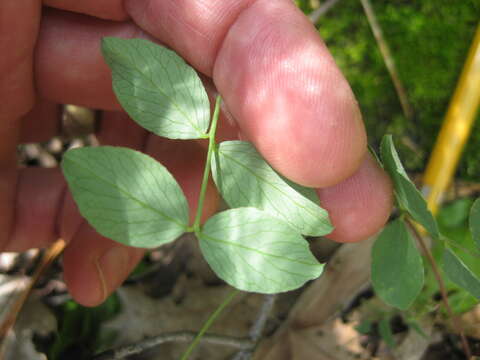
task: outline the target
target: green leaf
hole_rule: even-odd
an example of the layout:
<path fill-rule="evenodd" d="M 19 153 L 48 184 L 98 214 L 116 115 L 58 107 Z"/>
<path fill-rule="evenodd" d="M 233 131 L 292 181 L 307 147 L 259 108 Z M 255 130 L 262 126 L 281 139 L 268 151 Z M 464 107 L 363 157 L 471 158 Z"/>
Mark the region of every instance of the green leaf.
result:
<path fill-rule="evenodd" d="M 378 165 L 382 168 L 383 168 L 383 164 L 379 156 L 375 150 L 372 146 L 368 145 L 368 148 L 369 152 L 373 157 L 376 161 Z"/>
<path fill-rule="evenodd" d="M 464 289 L 449 281 L 446 285 L 448 294 L 448 298 L 453 314 L 463 314 L 471 310 L 478 304 L 478 300 L 467 291 Z"/>
<path fill-rule="evenodd" d="M 444 252 L 443 263 L 443 269 L 450 280 L 459 286 L 463 288 L 478 299 L 480 300 L 480 281 L 478 278 L 462 261 L 452 250 L 446 248 Z"/>
<path fill-rule="evenodd" d="M 138 124 L 158 135 L 173 139 L 193 139 L 205 137 L 208 128 L 210 115 L 210 107 L 207 94 L 197 73 L 174 52 L 163 47 L 143 39 L 125 39 L 106 37 L 102 39 L 102 52 L 106 62 L 112 69 L 113 89 L 121 105 Z"/>
<path fill-rule="evenodd" d="M 308 242 L 287 224 L 265 212 L 254 208 L 238 208 L 221 212 L 208 220 L 198 235 L 202 252 L 206 260 L 218 276 L 229 284 L 241 290 L 252 292 L 267 293 L 276 293 L 292 290 L 301 286 L 307 281 L 318 277 L 322 273 L 323 267 L 310 252 Z"/>
<path fill-rule="evenodd" d="M 412 237 L 402 220 L 397 219 L 385 227 L 377 239 L 372 249 L 371 280 L 376 293 L 383 301 L 392 306 L 405 310 L 411 305 L 423 287 L 424 281 L 424 271 L 422 259 Z"/>
<path fill-rule="evenodd" d="M 480 198 L 476 200 L 471 208 L 470 213 L 469 222 L 470 230 L 472 234 L 472 236 L 476 244 L 478 249 L 480 249 Z"/>
<path fill-rule="evenodd" d="M 283 220 L 299 232 L 306 235 L 317 236 L 328 234 L 333 230 L 327 212 L 318 205 L 318 197 L 313 189 L 303 187 L 288 181 L 277 174 L 268 164 L 250 143 L 242 141 L 227 141 L 221 143 L 216 152 L 212 164 L 212 171 L 214 180 L 221 194 L 230 207 L 254 207 L 265 211 L 278 218 Z"/>
<path fill-rule="evenodd" d="M 406 324 L 412 329 L 425 339 L 427 339 L 428 340 L 430 338 L 425 332 L 420 325 L 416 319 L 412 318 L 406 321 Z"/>
<path fill-rule="evenodd" d="M 439 228 L 442 234 L 444 235 L 444 231 L 442 231 L 442 228 L 451 228 L 461 227 L 467 224 L 468 219 L 473 202 L 473 200 L 469 198 L 461 198 L 455 200 L 449 204 L 443 205 L 436 217 Z"/>
<path fill-rule="evenodd" d="M 362 321 L 359 325 L 355 327 L 355 330 L 361 334 L 366 335 L 372 332 L 372 323 L 370 320 L 366 319 L 367 320 L 362 320 Z"/>
<path fill-rule="evenodd" d="M 151 248 L 173 241 L 186 230 L 188 223 L 188 204 L 180 187 L 165 167 L 151 157 L 130 149 L 106 146 L 102 147 L 73 149 L 67 152 L 62 162 L 62 168 L 70 189 L 81 213 L 100 234 L 127 245 L 139 247 Z"/>
<path fill-rule="evenodd" d="M 380 335 L 383 340 L 387 345 L 390 349 L 395 347 L 395 341 L 390 324 L 390 319 L 382 319 L 379 323 L 378 329 Z"/>
<path fill-rule="evenodd" d="M 312 202 L 318 206 L 320 205 L 320 201 L 317 193 L 314 188 L 306 187 L 298 184 L 294 182 L 275 172 L 278 176 L 280 176 L 283 181 L 294 190 L 300 194 L 304 197 Z M 326 215 L 328 218 L 328 213 Z M 325 211 L 327 210 L 321 209 Z M 333 231 L 333 226 L 332 229 Z"/>
<path fill-rule="evenodd" d="M 395 194 L 398 202 L 401 208 L 409 213 L 410 216 L 423 226 L 434 238 L 438 239 L 440 236 L 437 224 L 432 214 L 427 207 L 427 203 L 421 194 L 409 178 L 402 165 L 395 148 L 391 135 L 385 135 L 382 141 L 381 148 L 381 155 L 385 170 L 388 172 L 394 184 Z"/>

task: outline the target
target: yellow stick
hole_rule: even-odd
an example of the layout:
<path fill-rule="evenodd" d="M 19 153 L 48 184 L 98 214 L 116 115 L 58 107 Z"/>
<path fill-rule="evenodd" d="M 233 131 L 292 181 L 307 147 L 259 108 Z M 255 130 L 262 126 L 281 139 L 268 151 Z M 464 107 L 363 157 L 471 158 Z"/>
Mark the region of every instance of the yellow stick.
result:
<path fill-rule="evenodd" d="M 435 215 L 442 200 L 442 194 L 447 190 L 456 169 L 462 152 L 472 128 L 480 101 L 480 26 L 479 24 L 474 38 L 464 67 L 451 101 L 440 132 L 426 169 L 423 181 L 424 183 L 423 192 L 426 197 L 429 208 Z"/>

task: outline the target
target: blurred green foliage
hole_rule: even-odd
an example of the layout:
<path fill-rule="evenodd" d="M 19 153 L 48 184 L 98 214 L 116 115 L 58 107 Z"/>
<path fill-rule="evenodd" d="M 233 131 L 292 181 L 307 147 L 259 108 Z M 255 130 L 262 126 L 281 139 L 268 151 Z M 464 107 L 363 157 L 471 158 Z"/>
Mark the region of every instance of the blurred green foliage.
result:
<path fill-rule="evenodd" d="M 423 171 L 432 148 L 464 62 L 479 19 L 480 9 L 480 0 L 425 0 L 419 1 L 397 0 L 373 0 L 372 4 L 392 53 L 410 102 L 415 112 L 415 119 L 409 123 L 404 117 L 393 86 L 359 0 L 340 0 L 331 10 L 322 17 L 317 25 L 321 36 L 327 44 L 337 63 L 349 81 L 362 109 L 371 144 L 377 148 L 382 136 L 388 132 L 400 139 L 407 137 L 419 146 L 415 152 L 403 144 L 399 149 L 402 159 L 409 171 Z M 480 173 L 480 122 L 477 115 L 477 122 L 458 170 L 458 177 L 478 181 Z M 312 10 L 311 0 L 297 0 L 297 4 L 307 13 Z"/>
<path fill-rule="evenodd" d="M 91 359 L 94 354 L 104 350 L 109 347 L 115 338 L 116 334 L 105 331 L 100 331 L 102 323 L 114 317 L 120 310 L 120 302 L 115 294 L 109 297 L 104 303 L 96 307 L 87 308 L 80 305 L 71 299 L 55 310 L 58 321 L 58 331 L 55 336 L 47 346 L 48 359 L 52 360 L 84 360 Z"/>
<path fill-rule="evenodd" d="M 442 234 L 449 239 L 450 247 L 475 274 L 480 275 L 480 269 L 479 252 L 475 245 L 468 227 L 468 221 L 469 213 L 473 200 L 469 198 L 460 198 L 442 207 L 437 217 L 439 228 Z M 473 296 L 449 280 L 447 276 L 441 270 L 441 264 L 443 260 L 443 254 L 444 246 L 441 242 L 433 244 L 432 253 L 439 267 L 446 286 L 450 305 L 455 314 L 461 314 L 473 308 L 478 302 Z M 439 301 L 438 285 L 430 268 L 428 267 L 426 272 L 425 285 L 413 308 L 413 312 L 420 314 L 426 313 L 436 308 Z"/>
<path fill-rule="evenodd" d="M 443 235 L 447 237 L 452 245 L 451 248 L 475 274 L 480 275 L 480 264 L 479 257 L 480 255 L 469 229 L 468 221 L 471 207 L 474 201 L 469 198 L 460 198 L 445 206 L 441 209 L 437 218 L 440 229 Z M 444 276 L 449 292 L 449 300 L 455 313 L 461 313 L 471 309 L 475 305 L 479 302 L 471 295 L 448 280 L 448 277 Z M 443 247 L 437 245 L 433 249 L 433 254 L 438 263 L 441 263 L 443 256 Z"/>

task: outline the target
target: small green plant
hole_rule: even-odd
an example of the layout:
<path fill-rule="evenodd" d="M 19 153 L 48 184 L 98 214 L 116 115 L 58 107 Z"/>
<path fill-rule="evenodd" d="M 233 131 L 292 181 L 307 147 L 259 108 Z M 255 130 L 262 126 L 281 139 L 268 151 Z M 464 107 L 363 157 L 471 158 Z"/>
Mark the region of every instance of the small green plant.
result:
<path fill-rule="evenodd" d="M 371 277 L 373 286 L 378 296 L 388 304 L 400 309 L 405 310 L 411 306 L 424 286 L 424 269 L 422 257 L 415 243 L 412 233 L 418 238 L 420 246 L 424 245 L 411 219 L 423 226 L 433 240 L 440 243 L 443 247 L 442 269 L 450 280 L 480 300 L 480 279 L 465 264 L 453 249 L 456 243 L 441 234 L 436 220 L 428 209 L 426 202 L 421 194 L 410 180 L 403 167 L 394 146 L 392 136 L 385 136 L 381 145 L 381 157 L 384 168 L 390 176 L 393 182 L 396 201 L 401 214 L 399 218 L 387 225 L 376 240 L 372 250 L 372 258 Z M 480 249 L 480 198 L 472 206 L 469 219 L 471 231 L 476 245 Z M 430 261 L 432 266 L 436 267 L 436 261 L 430 256 Z M 424 248 L 427 257 L 431 253 Z"/>
<path fill-rule="evenodd" d="M 315 190 L 295 184 L 276 173 L 250 143 L 242 141 L 227 141 L 217 144 L 215 137 L 221 102 L 218 96 L 212 117 L 208 96 L 196 72 L 172 51 L 142 39 L 103 38 L 102 52 L 112 72 L 113 87 L 119 101 L 131 118 L 141 126 L 157 135 L 173 139 L 208 139 L 209 144 L 195 221 L 190 226 L 188 203 L 178 183 L 163 165 L 145 154 L 126 148 L 105 146 L 70 150 L 63 159 L 62 167 L 71 191 L 81 213 L 100 234 L 126 245 L 145 248 L 154 248 L 173 241 L 185 232 L 193 232 L 199 240 L 201 251 L 214 272 L 223 280 L 239 290 L 262 293 L 276 293 L 292 290 L 321 275 L 323 267 L 311 253 L 304 235 L 321 236 L 330 233 L 333 229 L 326 211 L 321 207 Z M 391 136 L 386 135 L 382 141 L 380 163 L 390 176 L 394 185 L 396 201 L 401 215 L 383 229 L 373 246 L 371 276 L 373 286 L 378 296 L 388 304 L 402 310 L 409 309 L 424 287 L 425 271 L 422 256 L 415 242 L 415 236 L 437 275 L 436 263 L 415 229 L 416 223 L 423 226 L 435 242 L 443 246 L 442 269 L 452 282 L 480 300 L 480 280 L 465 264 L 453 249 L 455 243 L 443 236 L 423 197 L 409 178 L 400 161 Z M 200 221 L 210 170 L 220 193 L 231 209 L 215 214 L 202 225 Z M 480 249 L 480 199 L 471 207 L 470 226 L 475 245 Z M 386 321 L 381 327 L 386 337 L 390 330 Z"/>
<path fill-rule="evenodd" d="M 71 150 L 66 154 L 62 163 L 63 171 L 80 212 L 100 234 L 127 245 L 145 248 L 153 248 L 173 241 L 186 232 L 195 233 L 206 261 L 220 278 L 240 290 L 263 293 L 276 293 L 295 289 L 322 273 L 323 267 L 310 252 L 308 243 L 301 235 L 321 236 L 331 232 L 332 228 L 326 211 L 320 207 L 318 198 L 314 190 L 293 184 L 275 172 L 249 142 L 237 141 L 214 142 L 220 107 L 220 97 L 217 101 L 210 125 L 210 106 L 208 96 L 196 72 L 171 50 L 141 39 L 104 38 L 102 45 L 103 54 L 112 71 L 114 90 L 122 106 L 139 125 L 158 135 L 172 139 L 209 139 L 209 145 L 197 211 L 193 225 L 189 225 L 189 208 L 181 188 L 165 167 L 149 156 L 127 148 L 104 146 Z M 231 208 L 208 219 L 204 225 L 199 224 L 210 171 L 220 193 Z"/>
<path fill-rule="evenodd" d="M 86 308 L 70 300 L 55 309 L 58 325 L 58 331 L 53 338 L 47 340 L 43 347 L 48 347 L 48 359 L 54 360 L 65 359 L 89 359 L 98 351 L 110 347 L 116 335 L 113 331 L 107 332 L 101 330 L 102 323 L 111 319 L 120 311 L 121 307 L 120 301 L 114 293 L 112 296 L 108 297 L 104 303 L 94 308 Z"/>
<path fill-rule="evenodd" d="M 460 326 L 454 317 L 454 312 L 450 304 L 446 286 L 443 279 L 443 275 L 460 288 L 465 290 L 475 298 L 477 303 L 480 298 L 480 280 L 473 270 L 476 267 L 468 267 L 459 254 L 459 249 L 466 251 L 466 256 L 477 255 L 480 248 L 480 199 L 475 200 L 470 210 L 469 219 L 470 231 L 476 248 L 473 252 L 440 233 L 438 223 L 428 208 L 426 201 L 409 178 L 402 165 L 397 153 L 391 136 L 387 135 L 383 139 L 381 145 L 381 159 L 382 165 L 392 179 L 397 206 L 400 212 L 399 218 L 390 223 L 385 227 L 376 240 L 372 249 L 371 276 L 372 284 L 376 294 L 386 303 L 401 310 L 408 310 L 418 298 L 420 303 L 425 304 L 425 296 L 419 297 L 421 291 L 431 288 L 431 280 L 425 285 L 425 270 L 422 257 L 415 243 L 415 238 L 431 268 L 431 273 L 437 283 L 441 298 L 447 315 L 451 320 L 456 331 L 460 336 L 464 352 L 467 358 L 471 358 L 471 352 L 466 338 Z M 435 250 L 443 253 L 436 260 L 422 238 L 418 225 L 422 226 L 432 239 Z M 441 265 L 439 269 L 437 262 Z"/>

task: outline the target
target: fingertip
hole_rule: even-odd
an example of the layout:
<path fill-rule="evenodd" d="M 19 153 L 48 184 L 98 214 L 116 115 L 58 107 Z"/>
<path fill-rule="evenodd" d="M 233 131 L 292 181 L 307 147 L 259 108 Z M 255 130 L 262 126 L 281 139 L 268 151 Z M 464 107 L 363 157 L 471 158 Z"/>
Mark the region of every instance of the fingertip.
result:
<path fill-rule="evenodd" d="M 293 181 L 308 187 L 324 188 L 336 185 L 352 176 L 360 167 L 367 152 L 367 139 L 362 120 L 356 105 L 347 105 L 344 100 L 330 98 L 323 108 L 329 108 L 333 110 L 324 109 L 324 113 L 313 116 L 304 113 L 309 111 L 304 107 L 294 110 L 291 118 L 285 121 L 285 126 L 279 126 L 274 129 L 255 129 L 254 133 L 263 134 L 268 133 L 268 136 L 257 137 L 253 141 L 257 148 L 268 161 L 272 167 Z M 311 122 L 298 123 L 299 119 L 307 119 Z M 335 106 L 342 102 L 344 111 L 338 111 L 342 106 Z M 289 112 L 285 109 L 284 114 Z M 246 137 L 251 138 L 249 133 Z"/>
<path fill-rule="evenodd" d="M 213 73 L 215 83 L 230 111 L 237 121 L 242 132 L 276 170 L 297 183 L 313 187 L 325 187 L 338 183 L 352 175 L 360 165 L 367 150 L 367 139 L 359 108 L 350 87 L 315 29 L 293 3 L 286 1 L 257 1 L 241 14 L 229 31 L 218 54 Z"/>
<path fill-rule="evenodd" d="M 351 177 L 339 184 L 325 189 L 318 190 L 321 204 L 328 210 L 332 222 L 335 227 L 334 231 L 325 237 L 338 242 L 355 242 L 363 240 L 375 234 L 384 226 L 390 215 L 393 204 L 392 184 L 388 176 L 371 156 L 367 155 L 358 171 Z"/>

